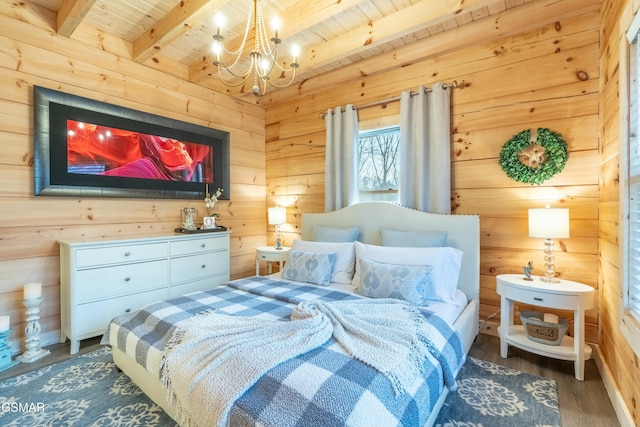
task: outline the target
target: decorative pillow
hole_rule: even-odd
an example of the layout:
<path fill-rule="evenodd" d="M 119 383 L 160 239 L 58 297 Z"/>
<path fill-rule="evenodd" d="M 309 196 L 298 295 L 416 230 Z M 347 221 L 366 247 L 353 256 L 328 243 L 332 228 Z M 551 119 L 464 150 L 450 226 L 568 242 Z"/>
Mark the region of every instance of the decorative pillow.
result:
<path fill-rule="evenodd" d="M 423 265 L 411 265 L 389 264 L 381 263 L 364 259 L 359 260 L 362 280 L 361 285 L 355 290 L 361 295 L 374 298 L 392 298 L 404 300 L 414 305 L 421 305 L 425 299 L 425 290 L 432 267 Z"/>
<path fill-rule="evenodd" d="M 351 242 L 340 243 L 308 241 L 295 239 L 292 244 L 292 250 L 316 253 L 335 253 L 336 257 L 331 278 L 331 283 L 346 284 L 351 284 L 352 279 L 355 271 L 355 244 Z"/>
<path fill-rule="evenodd" d="M 331 276 L 336 256 L 334 253 L 321 253 L 303 252 L 291 249 L 288 254 L 287 261 L 280 276 L 285 279 L 316 284 L 322 286 L 328 286 L 331 282 Z"/>
<path fill-rule="evenodd" d="M 359 235 L 359 228 L 357 227 L 344 228 L 315 226 L 313 229 L 313 240 L 323 242 L 352 242 L 356 241 Z"/>
<path fill-rule="evenodd" d="M 356 250 L 356 270 L 352 282 L 355 287 L 359 287 L 362 283 L 359 259 L 365 259 L 384 263 L 410 265 L 428 265 L 433 267 L 425 290 L 425 299 L 456 304 L 455 297 L 463 252 L 451 247 L 410 248 L 388 247 L 364 244 L 360 242 L 355 242 Z"/>
<path fill-rule="evenodd" d="M 420 231 L 402 231 L 381 227 L 380 230 L 381 240 L 382 246 L 395 247 L 442 247 L 446 240 L 448 233 L 445 231 L 440 232 Z"/>

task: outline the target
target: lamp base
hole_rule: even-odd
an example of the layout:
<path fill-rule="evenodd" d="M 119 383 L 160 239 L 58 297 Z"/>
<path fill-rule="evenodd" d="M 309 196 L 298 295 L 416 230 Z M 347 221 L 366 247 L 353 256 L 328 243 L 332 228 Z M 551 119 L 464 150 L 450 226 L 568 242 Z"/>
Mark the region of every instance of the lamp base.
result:
<path fill-rule="evenodd" d="M 560 279 L 553 277 L 540 277 L 540 280 L 544 282 L 553 283 L 560 283 L 561 281 Z"/>

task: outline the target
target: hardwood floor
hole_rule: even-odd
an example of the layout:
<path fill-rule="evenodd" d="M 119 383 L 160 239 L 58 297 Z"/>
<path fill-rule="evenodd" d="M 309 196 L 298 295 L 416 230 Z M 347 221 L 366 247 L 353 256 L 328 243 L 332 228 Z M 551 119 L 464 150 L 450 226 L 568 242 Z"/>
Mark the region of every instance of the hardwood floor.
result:
<path fill-rule="evenodd" d="M 497 337 L 485 334 L 480 334 L 471 349 L 470 356 L 506 366 L 528 373 L 545 377 L 555 380 L 557 384 L 562 427 L 611 427 L 620 426 L 608 396 L 594 360 L 587 360 L 585 367 L 585 381 L 577 381 L 574 377 L 574 362 L 557 360 L 532 354 L 513 347 L 509 347 L 508 359 L 501 359 L 499 352 L 499 341 Z M 69 354 L 69 342 L 48 347 L 52 353 L 48 356 L 31 364 L 20 364 L 6 371 L 0 373 L 0 381 L 32 370 L 75 357 Z M 81 341 L 80 354 L 100 348 L 99 338 Z"/>

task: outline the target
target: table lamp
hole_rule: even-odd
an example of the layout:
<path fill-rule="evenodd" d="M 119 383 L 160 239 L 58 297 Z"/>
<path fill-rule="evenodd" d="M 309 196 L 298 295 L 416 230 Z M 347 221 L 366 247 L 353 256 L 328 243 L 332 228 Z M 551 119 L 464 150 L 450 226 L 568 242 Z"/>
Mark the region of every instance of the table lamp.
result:
<path fill-rule="evenodd" d="M 275 206 L 277 207 L 268 208 L 268 221 L 269 225 L 275 225 L 276 229 L 276 238 L 275 249 L 282 249 L 282 242 L 280 236 L 280 225 L 285 224 L 286 222 L 286 207 L 279 207 Z"/>
<path fill-rule="evenodd" d="M 561 281 L 555 277 L 554 264 L 553 247 L 555 243 L 552 239 L 557 238 L 567 238 L 570 236 L 569 219 L 569 212 L 568 208 L 550 208 L 547 204 L 547 208 L 533 208 L 528 210 L 529 234 L 530 237 L 541 238 L 545 238 L 545 248 L 546 276 L 540 278 L 542 281 L 556 283 Z"/>

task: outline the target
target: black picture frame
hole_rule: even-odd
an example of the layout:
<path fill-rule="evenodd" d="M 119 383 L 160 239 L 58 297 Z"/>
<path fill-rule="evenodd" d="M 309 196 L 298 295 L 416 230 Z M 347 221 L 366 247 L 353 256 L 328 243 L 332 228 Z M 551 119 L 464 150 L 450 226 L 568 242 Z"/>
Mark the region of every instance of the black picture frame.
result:
<path fill-rule="evenodd" d="M 180 199 L 204 199 L 207 188 L 213 193 L 218 187 L 224 190 L 220 199 L 230 199 L 230 133 L 224 131 L 168 118 L 41 87 L 33 86 L 34 117 L 34 195 L 39 196 Z M 210 164 L 212 169 L 200 174 L 198 180 L 185 181 L 121 176 L 107 176 L 99 174 L 87 174 L 69 171 L 68 160 L 67 124 L 69 120 L 88 123 L 181 141 L 187 141 L 191 144 L 210 146 L 214 157 Z"/>

